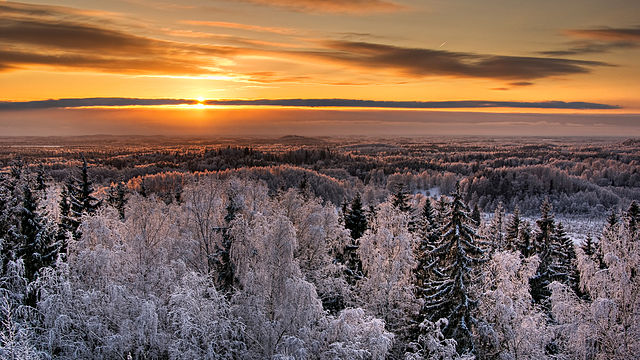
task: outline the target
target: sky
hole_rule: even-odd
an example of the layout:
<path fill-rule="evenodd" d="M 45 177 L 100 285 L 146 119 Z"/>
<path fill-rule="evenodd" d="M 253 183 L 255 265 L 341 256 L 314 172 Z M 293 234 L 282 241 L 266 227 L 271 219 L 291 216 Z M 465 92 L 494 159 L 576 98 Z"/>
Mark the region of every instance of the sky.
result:
<path fill-rule="evenodd" d="M 88 0 L 12 2 L 0 0 L 0 135 L 170 134 L 175 135 L 288 135 L 581 135 L 640 136 L 640 2 L 635 0 L 566 0 L 562 1 L 466 0 L 184 0 L 179 2 L 142 0 Z"/>

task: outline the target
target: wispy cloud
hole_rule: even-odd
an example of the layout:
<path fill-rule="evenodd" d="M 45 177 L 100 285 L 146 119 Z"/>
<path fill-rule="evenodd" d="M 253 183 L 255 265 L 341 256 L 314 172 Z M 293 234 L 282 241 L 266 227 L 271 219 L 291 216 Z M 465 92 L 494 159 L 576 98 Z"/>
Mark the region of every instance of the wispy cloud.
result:
<path fill-rule="evenodd" d="M 286 0 L 241 0 L 243 1 L 262 5 L 273 6 L 301 12 L 341 13 L 359 14 L 389 12 L 393 12 L 405 9 L 405 6 L 392 1 L 378 0 Z"/>
<path fill-rule="evenodd" d="M 2 3 L 2 9 L 6 11 L 0 19 L 0 70 L 9 70 L 36 65 L 85 69 L 104 72 L 148 74 L 199 74 L 211 72 L 206 69 L 214 66 L 216 58 L 227 57 L 241 50 L 235 47 L 193 44 L 155 39 L 136 35 L 101 25 L 98 18 L 76 18 L 73 12 L 65 14 L 66 9 L 44 6 L 38 7 L 12 3 Z"/>
<path fill-rule="evenodd" d="M 575 29 L 567 30 L 566 33 L 571 36 L 581 37 L 586 38 L 599 40 L 616 42 L 621 41 L 627 41 L 640 42 L 640 25 L 635 27 L 625 28 L 617 28 L 605 27 L 589 29 Z"/>
<path fill-rule="evenodd" d="M 540 54 L 552 56 L 563 56 L 604 53 L 620 49 L 627 49 L 640 48 L 640 26 L 627 28 L 614 28 L 606 27 L 587 29 L 571 29 L 564 31 L 564 34 L 572 38 L 577 38 L 582 39 L 569 42 L 566 49 L 539 52 Z"/>
<path fill-rule="evenodd" d="M 529 80 L 554 76 L 589 73 L 592 67 L 609 65 L 603 62 L 540 57 L 511 56 L 457 52 L 420 48 L 409 48 L 376 43 L 364 42 L 340 41 L 324 41 L 325 51 L 315 51 L 297 52 L 297 54 L 369 70 L 392 69 L 402 75 L 411 77 L 442 76 L 503 79 L 510 80 Z"/>
<path fill-rule="evenodd" d="M 403 109 L 445 109 L 468 108 L 520 108 L 543 109 L 573 109 L 578 110 L 601 109 L 619 109 L 619 106 L 587 102 L 572 102 L 556 101 L 534 102 L 502 101 L 480 101 L 476 100 L 462 101 L 385 101 L 350 99 L 260 99 L 242 100 L 232 99 L 230 100 L 206 100 L 202 103 L 207 105 L 228 106 L 268 106 L 312 108 L 316 107 L 382 108 Z M 153 99 L 131 98 L 69 98 L 19 102 L 0 102 L 0 110 L 20 110 L 54 108 L 102 107 L 121 106 L 193 105 L 199 104 L 199 100 L 189 99 Z"/>
<path fill-rule="evenodd" d="M 212 21 L 184 20 L 179 22 L 181 23 L 191 25 L 212 27 L 234 29 L 244 30 L 258 32 L 265 32 L 277 34 L 289 35 L 293 35 L 299 33 L 299 30 L 294 29 L 290 28 L 276 27 L 270 27 L 246 24 L 232 22 Z"/>

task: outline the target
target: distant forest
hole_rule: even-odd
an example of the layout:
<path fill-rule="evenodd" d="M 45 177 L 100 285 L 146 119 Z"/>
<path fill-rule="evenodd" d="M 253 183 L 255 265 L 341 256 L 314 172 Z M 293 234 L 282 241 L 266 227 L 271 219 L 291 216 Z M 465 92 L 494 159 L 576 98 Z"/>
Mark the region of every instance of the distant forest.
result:
<path fill-rule="evenodd" d="M 627 208 L 632 200 L 640 200 L 640 141 L 631 139 L 545 138 L 487 138 L 367 139 L 314 138 L 290 136 L 275 139 L 189 139 L 154 137 L 123 137 L 96 136 L 64 138 L 0 138 L 0 167 L 5 169 L 18 158 L 30 167 L 41 167 L 51 178 L 62 182 L 70 177 L 71 169 L 78 166 L 82 152 L 90 166 L 89 171 L 96 184 L 107 187 L 112 183 L 126 182 L 134 190 L 144 183 L 148 191 L 156 192 L 168 200 L 176 196 L 186 179 L 202 173 L 216 173 L 222 177 L 240 175 L 265 181 L 272 192 L 307 185 L 315 195 L 338 205 L 360 194 L 367 205 L 375 205 L 381 202 L 400 184 L 411 194 L 450 195 L 459 180 L 466 202 L 486 212 L 493 212 L 500 203 L 509 212 L 517 205 L 524 215 L 535 215 L 544 198 L 548 198 L 558 213 L 566 215 L 601 215 L 612 209 Z"/>

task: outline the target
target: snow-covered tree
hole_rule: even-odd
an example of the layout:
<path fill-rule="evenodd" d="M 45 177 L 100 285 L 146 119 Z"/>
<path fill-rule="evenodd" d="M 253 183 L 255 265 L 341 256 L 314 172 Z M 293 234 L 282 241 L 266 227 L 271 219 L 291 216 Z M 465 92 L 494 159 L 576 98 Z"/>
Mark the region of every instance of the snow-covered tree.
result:
<path fill-rule="evenodd" d="M 546 358 L 545 347 L 550 339 L 550 332 L 547 328 L 546 315 L 533 304 L 529 290 L 529 279 L 535 272 L 538 265 L 538 257 L 532 257 L 523 259 L 518 251 L 506 251 L 495 253 L 489 262 L 485 264 L 482 275 L 482 282 L 478 288 L 479 295 L 478 324 L 474 332 L 476 338 L 478 357 L 482 359 L 542 359 Z"/>
<path fill-rule="evenodd" d="M 471 285 L 476 281 L 478 265 L 485 261 L 484 251 L 481 247 L 480 237 L 476 233 L 475 222 L 470 218 L 468 209 L 464 203 L 458 185 L 446 217 L 447 221 L 442 230 L 442 236 L 436 248 L 433 252 L 439 259 L 436 271 L 437 276 L 431 283 L 428 290 L 428 295 L 425 299 L 427 308 L 432 314 L 431 319 L 436 320 L 442 318 L 447 318 L 447 324 L 443 330 L 444 336 L 456 339 L 458 352 L 475 351 L 475 346 L 472 334 L 472 328 L 475 324 L 474 312 L 477 304 L 470 290 Z"/>
<path fill-rule="evenodd" d="M 365 276 L 358 286 L 358 291 L 363 305 L 372 313 L 383 318 L 389 329 L 399 330 L 404 326 L 407 319 L 417 312 L 419 303 L 415 297 L 413 286 L 413 270 L 416 266 L 412 246 L 414 242 L 413 236 L 408 230 L 408 216 L 389 203 L 383 203 L 378 208 L 374 230 L 368 230 L 360 240 L 360 246 L 358 250 L 362 263 Z"/>

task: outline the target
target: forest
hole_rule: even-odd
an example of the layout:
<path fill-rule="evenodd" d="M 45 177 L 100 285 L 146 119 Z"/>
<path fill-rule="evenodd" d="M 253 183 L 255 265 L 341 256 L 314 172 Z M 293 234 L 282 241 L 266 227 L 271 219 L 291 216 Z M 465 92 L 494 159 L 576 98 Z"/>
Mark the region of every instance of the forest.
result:
<path fill-rule="evenodd" d="M 290 136 L 274 139 L 199 139 L 99 136 L 72 138 L 0 138 L 0 359 L 566 359 L 633 359 L 640 351 L 640 140 L 613 138 L 313 138 Z"/>

